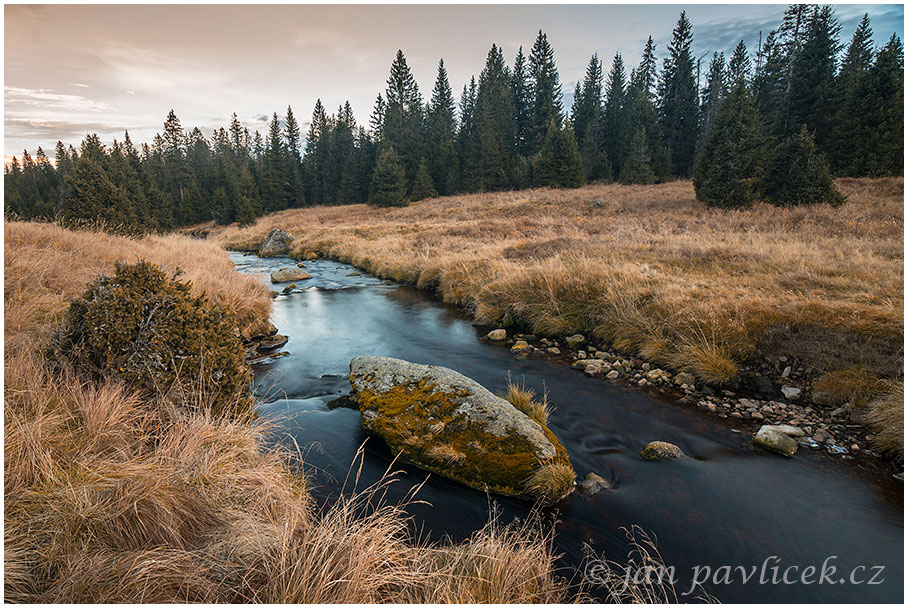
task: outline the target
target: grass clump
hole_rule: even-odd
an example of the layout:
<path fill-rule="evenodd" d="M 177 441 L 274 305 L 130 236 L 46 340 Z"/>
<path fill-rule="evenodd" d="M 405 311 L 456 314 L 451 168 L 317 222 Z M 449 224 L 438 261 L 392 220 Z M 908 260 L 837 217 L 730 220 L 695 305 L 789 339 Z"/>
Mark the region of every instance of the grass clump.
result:
<path fill-rule="evenodd" d="M 551 504 L 564 497 L 573 490 L 575 479 L 575 473 L 573 468 L 570 464 L 562 462 L 554 462 L 550 464 L 543 465 L 536 470 L 525 483 L 525 488 L 528 494 L 535 497 L 544 504 Z"/>
<path fill-rule="evenodd" d="M 246 410 L 253 404 L 246 395 L 251 381 L 251 372 L 246 364 L 238 327 L 226 307 L 212 303 L 204 294 L 193 296 L 190 283 L 178 281 L 176 274 L 171 278 L 156 265 L 146 261 L 133 264 L 117 264 L 113 277 L 101 277 L 92 283 L 82 296 L 72 302 L 55 344 L 55 353 L 88 370 L 121 378 L 131 385 L 161 395 L 177 390 L 200 389 L 207 394 L 215 411 L 228 407 Z"/>
<path fill-rule="evenodd" d="M 848 402 L 857 407 L 863 406 L 876 397 L 887 388 L 889 384 L 867 370 L 858 368 L 850 368 L 831 372 L 820 377 L 813 385 L 812 389 L 815 395 L 822 395 L 826 402 L 833 406 L 838 406 Z"/>
<path fill-rule="evenodd" d="M 535 391 L 525 386 L 521 383 L 513 381 L 509 377 L 507 390 L 502 397 L 519 410 L 538 423 L 543 426 L 547 426 L 549 415 L 552 409 L 548 399 L 548 393 L 544 392 L 541 398 L 537 398 Z"/>
<path fill-rule="evenodd" d="M 872 400 L 866 407 L 864 419 L 874 432 L 871 442 L 878 449 L 885 453 L 891 454 L 902 460 L 904 459 L 904 386 L 903 382 L 891 383 L 889 389 Z"/>

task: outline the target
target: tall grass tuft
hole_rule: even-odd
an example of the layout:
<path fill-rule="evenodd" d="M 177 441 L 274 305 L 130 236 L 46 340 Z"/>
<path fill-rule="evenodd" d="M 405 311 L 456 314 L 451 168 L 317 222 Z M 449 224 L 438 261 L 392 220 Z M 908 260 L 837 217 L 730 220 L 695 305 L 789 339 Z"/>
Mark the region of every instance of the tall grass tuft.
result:
<path fill-rule="evenodd" d="M 875 447 L 883 452 L 891 454 L 902 460 L 904 459 L 904 386 L 903 382 L 891 383 L 889 389 L 872 400 L 866 407 L 864 418 L 869 426 L 875 433 L 872 437 L 872 442 Z"/>
<path fill-rule="evenodd" d="M 509 402 L 516 408 L 541 425 L 547 426 L 549 415 L 552 409 L 548 399 L 548 392 L 544 391 L 542 397 L 537 397 L 535 391 L 527 387 L 520 382 L 512 380 L 509 375 L 507 389 L 502 397 Z"/>

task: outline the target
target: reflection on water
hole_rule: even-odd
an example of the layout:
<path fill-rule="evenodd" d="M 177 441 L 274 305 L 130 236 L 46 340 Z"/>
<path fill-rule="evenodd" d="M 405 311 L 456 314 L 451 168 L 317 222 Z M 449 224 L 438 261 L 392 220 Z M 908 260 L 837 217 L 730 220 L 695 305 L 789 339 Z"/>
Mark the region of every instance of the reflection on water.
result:
<path fill-rule="evenodd" d="M 748 428 L 716 420 L 662 398 L 586 377 L 560 363 L 534 358 L 516 361 L 507 348 L 478 341 L 482 334 L 465 316 L 408 287 L 394 286 L 368 276 L 349 276 L 352 266 L 321 260 L 305 264 L 313 279 L 300 283 L 297 292 L 275 298 L 272 320 L 291 339 L 285 348 L 291 356 L 256 367 L 256 391 L 266 401 L 260 411 L 281 421 L 280 428 L 303 448 L 306 462 L 316 469 L 317 495 L 326 501 L 338 493 L 358 447 L 367 441 L 361 486 L 379 479 L 393 457 L 379 438 L 368 438 L 360 428 L 357 410 L 328 408 L 327 403 L 349 391 L 348 364 L 355 355 L 381 355 L 453 368 L 498 393 L 505 388 L 509 373 L 538 391 L 546 389 L 555 407 L 549 425 L 564 444 L 579 476 L 594 471 L 615 484 L 615 489 L 590 497 L 575 495 L 558 505 L 556 545 L 565 566 L 580 567 L 585 543 L 610 559 L 621 560 L 627 550 L 622 527 L 636 524 L 655 534 L 664 561 L 677 569 L 680 592 L 688 589 L 691 570 L 695 565 L 760 567 L 767 558 L 779 556 L 779 566 L 817 567 L 833 555 L 839 579 L 857 566 L 886 566 L 881 585 L 781 584 L 705 584 L 705 588 L 722 602 L 901 602 L 903 581 L 903 484 L 889 475 L 802 448 L 792 460 L 752 449 Z M 503 521 L 526 516 L 530 506 L 518 500 L 484 494 L 433 475 L 418 495 L 430 505 L 416 504 L 408 509 L 425 536 L 465 538 L 488 521 L 490 501 L 498 504 Z M 647 463 L 638 456 L 643 446 L 656 438 L 678 444 L 691 459 Z M 296 263 L 285 259 L 264 260 L 232 253 L 241 272 L 265 272 Z M 389 499 L 400 499 L 428 474 L 403 464 L 405 478 L 391 487 Z"/>

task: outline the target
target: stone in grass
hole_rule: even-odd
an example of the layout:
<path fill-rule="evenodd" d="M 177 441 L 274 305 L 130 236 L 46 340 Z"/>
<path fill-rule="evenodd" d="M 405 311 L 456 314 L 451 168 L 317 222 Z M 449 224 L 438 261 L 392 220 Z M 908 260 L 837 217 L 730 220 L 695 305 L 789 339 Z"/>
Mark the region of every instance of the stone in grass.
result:
<path fill-rule="evenodd" d="M 682 372 L 677 374 L 674 378 L 674 385 L 680 386 L 686 384 L 692 387 L 696 384 L 696 378 L 691 374 L 686 372 Z"/>
<path fill-rule="evenodd" d="M 787 434 L 769 425 L 763 425 L 754 437 L 754 444 L 791 458 L 796 452 L 798 445 L 796 440 Z"/>
<path fill-rule="evenodd" d="M 507 337 L 507 333 L 505 329 L 494 329 L 487 334 L 487 338 L 492 341 L 504 341 Z"/>
<path fill-rule="evenodd" d="M 273 229 L 268 234 L 259 249 L 258 254 L 261 257 L 270 257 L 283 256 L 288 254 L 292 243 L 295 239 L 292 235 L 280 229 Z"/>
<path fill-rule="evenodd" d="M 658 441 L 652 441 L 644 447 L 640 454 L 642 458 L 650 461 L 682 458 L 684 455 L 683 451 L 677 446 L 668 442 Z"/>
<path fill-rule="evenodd" d="M 579 334 L 575 334 L 566 338 L 565 342 L 568 348 L 573 349 L 578 347 L 586 343 L 586 339 L 583 335 Z"/>

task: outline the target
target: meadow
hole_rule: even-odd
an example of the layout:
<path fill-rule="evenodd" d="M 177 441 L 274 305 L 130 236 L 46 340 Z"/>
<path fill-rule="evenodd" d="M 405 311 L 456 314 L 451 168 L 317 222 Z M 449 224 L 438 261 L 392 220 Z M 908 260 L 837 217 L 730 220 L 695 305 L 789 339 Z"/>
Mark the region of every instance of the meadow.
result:
<path fill-rule="evenodd" d="M 113 273 L 115 263 L 146 259 L 192 283 L 192 289 L 233 310 L 237 327 L 243 335 L 255 335 L 268 325 L 270 293 L 255 277 L 239 275 L 220 246 L 177 235 L 126 238 L 89 230 L 71 231 L 52 224 L 7 222 L 5 226 L 5 297 L 4 596 L 10 602 L 265 602 L 269 603 L 494 602 L 563 602 L 581 599 L 555 570 L 551 534 L 535 521 L 506 525 L 494 520 L 463 543 L 430 544 L 412 535 L 404 505 L 381 502 L 382 486 L 394 482 L 393 475 L 320 511 L 311 496 L 311 483 L 297 453 L 275 448 L 268 421 L 220 416 L 191 391 L 179 390 L 156 399 L 115 379 L 102 380 L 80 369 L 49 360 L 47 349 L 70 304 L 99 275 Z M 354 461 L 350 483 L 357 478 Z"/>

